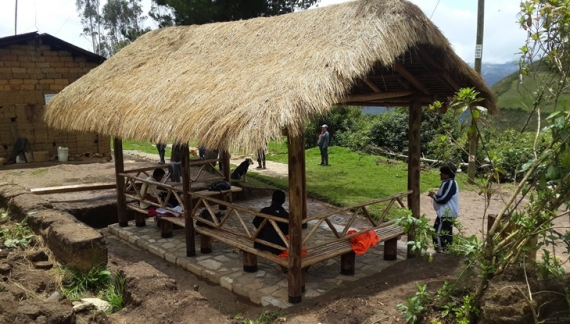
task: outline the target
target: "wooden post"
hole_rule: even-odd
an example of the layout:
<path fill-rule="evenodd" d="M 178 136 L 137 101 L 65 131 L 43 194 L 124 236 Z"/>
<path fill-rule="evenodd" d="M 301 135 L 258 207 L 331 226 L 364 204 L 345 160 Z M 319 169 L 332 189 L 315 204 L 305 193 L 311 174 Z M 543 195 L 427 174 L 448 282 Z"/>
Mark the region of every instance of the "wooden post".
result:
<path fill-rule="evenodd" d="M 303 162 L 302 183 L 302 196 L 303 200 L 302 205 L 303 210 L 302 211 L 302 218 L 304 221 L 307 217 L 307 198 L 306 181 L 305 156 L 303 153 Z M 302 224 L 302 229 L 306 229 L 308 226 L 307 222 Z"/>
<path fill-rule="evenodd" d="M 354 275 L 355 273 L 355 255 L 354 251 L 351 251 L 351 252 L 341 255 L 341 274 L 346 275 Z"/>
<path fill-rule="evenodd" d="M 288 289 L 288 299 L 290 303 L 300 303 L 302 300 L 302 286 L 304 285 L 301 264 L 302 238 L 302 232 L 303 204 L 307 202 L 304 200 L 303 183 L 305 167 L 304 134 L 294 136 L 288 135 L 288 163 L 289 185 L 289 237 L 290 235 L 289 254 Z"/>
<path fill-rule="evenodd" d="M 200 236 L 200 252 L 203 254 L 208 254 L 212 253 L 212 238 L 209 236 L 202 234 Z"/>
<path fill-rule="evenodd" d="M 220 156 L 220 162 L 222 166 L 222 170 L 225 180 L 231 183 L 230 174 L 230 154 L 228 150 L 225 149 L 221 151 Z M 222 195 L 221 199 L 225 201 L 232 202 L 232 194 L 230 191 L 229 193 Z M 223 205 L 219 205 L 219 210 L 227 210 L 227 207 Z"/>
<path fill-rule="evenodd" d="M 244 251 L 243 252 L 243 268 L 244 272 L 250 272 L 248 273 L 257 272 L 258 270 L 257 259 L 257 255 Z"/>
<path fill-rule="evenodd" d="M 413 191 L 408 197 L 408 207 L 411 211 L 414 218 L 420 218 L 420 154 L 421 156 L 420 143 L 421 109 L 421 103 L 417 101 L 410 102 L 409 113 L 409 125 L 408 138 L 409 142 L 408 153 L 408 189 Z M 415 230 L 412 226 L 408 234 L 408 241 L 415 241 Z M 411 258 L 416 255 L 411 250 L 412 246 L 408 245 L 407 257 Z"/>
<path fill-rule="evenodd" d="M 397 246 L 398 238 L 394 238 L 384 242 L 384 254 L 383 259 L 385 260 L 392 261 L 397 260 Z"/>
<path fill-rule="evenodd" d="M 113 150 L 115 166 L 116 182 L 117 206 L 119 227 L 128 227 L 128 219 L 126 209 L 125 185 L 125 181 L 124 177 L 119 175 L 119 174 L 124 172 L 124 165 L 122 145 L 122 139 L 118 137 L 114 136 L 113 139 L 113 144 L 114 150 Z"/>
<path fill-rule="evenodd" d="M 190 170 L 189 149 L 186 143 L 183 148 L 182 161 L 182 171 L 183 193 L 183 201 L 185 224 L 186 248 L 188 258 L 196 255 L 195 246 L 195 233 L 193 219 L 191 213 L 193 207 L 192 200 L 190 196 L 190 192 L 191 188 L 190 183 Z"/>

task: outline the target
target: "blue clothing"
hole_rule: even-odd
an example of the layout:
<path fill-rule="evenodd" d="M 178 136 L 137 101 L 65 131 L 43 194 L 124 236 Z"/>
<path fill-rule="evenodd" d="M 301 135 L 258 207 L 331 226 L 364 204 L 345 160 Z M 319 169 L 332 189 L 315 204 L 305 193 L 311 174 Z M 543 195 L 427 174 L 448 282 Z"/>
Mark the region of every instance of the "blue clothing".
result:
<path fill-rule="evenodd" d="M 442 184 L 437 192 L 433 197 L 433 206 L 435 210 L 438 217 L 450 217 L 454 218 L 458 216 L 459 210 L 459 188 L 457 183 L 454 178 L 451 178 L 443 180 Z"/>

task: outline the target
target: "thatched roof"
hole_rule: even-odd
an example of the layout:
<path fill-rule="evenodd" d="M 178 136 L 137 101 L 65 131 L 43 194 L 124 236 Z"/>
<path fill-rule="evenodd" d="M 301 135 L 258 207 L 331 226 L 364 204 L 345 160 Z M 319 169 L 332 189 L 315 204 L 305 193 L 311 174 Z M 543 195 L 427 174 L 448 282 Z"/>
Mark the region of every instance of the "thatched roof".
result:
<path fill-rule="evenodd" d="M 425 104 L 451 95 L 460 87 L 472 86 L 482 93 L 487 107 L 492 111 L 496 110 L 493 94 L 481 78 L 454 53 L 447 40 L 418 7 L 404 0 L 362 0 L 274 17 L 205 25 L 170 27 L 149 32 L 58 94 L 47 106 L 44 118 L 49 125 L 68 130 L 93 131 L 129 139 L 186 141 L 198 139 L 209 147 L 254 149 L 269 139 L 280 137 L 285 127 L 292 136 L 299 134 L 310 115 L 327 113 L 335 103 L 406 106 L 413 98 Z"/>

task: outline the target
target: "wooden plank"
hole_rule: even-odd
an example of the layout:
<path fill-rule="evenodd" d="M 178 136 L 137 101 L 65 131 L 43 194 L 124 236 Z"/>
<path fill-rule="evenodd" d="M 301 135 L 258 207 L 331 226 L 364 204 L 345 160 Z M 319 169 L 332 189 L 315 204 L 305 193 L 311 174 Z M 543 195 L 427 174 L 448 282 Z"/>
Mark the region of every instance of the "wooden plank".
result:
<path fill-rule="evenodd" d="M 128 227 L 128 218 L 126 212 L 125 182 L 124 176 L 119 175 L 124 172 L 124 165 L 122 143 L 122 139 L 115 136 L 113 139 L 114 145 L 114 157 L 115 165 L 116 185 L 117 199 L 118 219 L 120 227 Z"/>
<path fill-rule="evenodd" d="M 420 218 L 420 163 L 421 151 L 420 147 L 421 141 L 420 137 L 421 117 L 421 104 L 416 101 L 410 103 L 409 112 L 409 126 L 408 171 L 408 190 L 412 191 L 408 197 L 408 207 L 411 211 L 414 218 Z M 415 241 L 415 229 L 411 228 L 408 234 L 408 241 Z M 413 258 L 416 254 L 412 252 L 412 246 L 408 244 L 408 258 Z"/>
<path fill-rule="evenodd" d="M 302 274 L 301 261 L 302 245 L 302 236 L 303 204 L 307 202 L 304 198 L 303 183 L 305 168 L 304 134 L 300 134 L 296 136 L 288 135 L 288 164 L 289 186 L 289 206 L 290 210 L 289 221 L 289 232 L 290 240 L 289 249 L 288 294 L 288 301 L 293 304 L 302 302 L 302 287 L 304 284 Z"/>
<path fill-rule="evenodd" d="M 341 99 L 336 103 L 340 104 L 344 103 L 361 102 L 377 100 L 395 98 L 409 96 L 415 93 L 411 91 L 394 91 L 392 92 L 387 92 L 377 93 L 362 95 L 357 95 L 349 96 Z"/>
<path fill-rule="evenodd" d="M 417 89 L 421 91 L 424 94 L 429 94 L 430 92 L 421 82 L 417 80 L 417 78 L 410 73 L 404 66 L 397 62 L 394 62 L 393 65 L 394 70 L 398 72 L 401 75 Z"/>
<path fill-rule="evenodd" d="M 116 183 L 93 183 L 91 184 L 87 184 L 71 185 L 51 187 L 36 188 L 30 189 L 31 192 L 38 195 L 51 194 L 61 193 L 74 192 L 93 190 L 116 189 Z"/>

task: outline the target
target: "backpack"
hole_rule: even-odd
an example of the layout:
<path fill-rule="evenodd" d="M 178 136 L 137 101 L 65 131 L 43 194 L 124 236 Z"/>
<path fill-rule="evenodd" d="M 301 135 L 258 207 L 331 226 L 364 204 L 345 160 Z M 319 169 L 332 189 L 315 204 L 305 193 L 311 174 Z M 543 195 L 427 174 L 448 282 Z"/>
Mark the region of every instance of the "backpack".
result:
<path fill-rule="evenodd" d="M 208 189 L 210 191 L 220 191 L 229 190 L 231 189 L 231 185 L 228 181 L 222 180 L 220 181 L 218 181 L 210 185 Z"/>
<path fill-rule="evenodd" d="M 215 223 L 210 212 L 209 213 L 208 209 L 204 208 L 200 213 L 200 217 L 204 219 Z M 196 221 L 196 226 L 211 228 L 214 228 L 208 224 L 204 223 L 200 221 Z M 218 222 L 219 223 L 224 215 L 223 212 L 219 212 L 214 214 Z"/>

